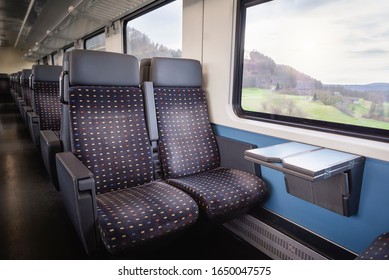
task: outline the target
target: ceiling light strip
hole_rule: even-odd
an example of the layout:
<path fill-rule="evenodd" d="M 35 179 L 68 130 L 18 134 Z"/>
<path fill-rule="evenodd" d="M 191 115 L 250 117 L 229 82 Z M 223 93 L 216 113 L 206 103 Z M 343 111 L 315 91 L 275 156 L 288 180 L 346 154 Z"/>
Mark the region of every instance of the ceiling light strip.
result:
<path fill-rule="evenodd" d="M 23 30 L 29 16 L 35 1 L 36 0 L 31 0 L 27 11 L 21 27 L 19 33 L 15 42 L 14 48 L 16 48 L 17 45 Z"/>

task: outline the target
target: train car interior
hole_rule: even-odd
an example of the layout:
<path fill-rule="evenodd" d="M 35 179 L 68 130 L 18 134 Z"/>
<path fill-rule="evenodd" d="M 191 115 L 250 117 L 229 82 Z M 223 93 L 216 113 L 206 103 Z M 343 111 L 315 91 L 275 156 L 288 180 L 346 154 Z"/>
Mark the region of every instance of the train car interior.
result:
<path fill-rule="evenodd" d="M 387 0 L 347 0 L 341 1 L 231 0 L 0 0 L 0 260 L 66 260 L 350 260 L 389 260 L 389 32 Z"/>

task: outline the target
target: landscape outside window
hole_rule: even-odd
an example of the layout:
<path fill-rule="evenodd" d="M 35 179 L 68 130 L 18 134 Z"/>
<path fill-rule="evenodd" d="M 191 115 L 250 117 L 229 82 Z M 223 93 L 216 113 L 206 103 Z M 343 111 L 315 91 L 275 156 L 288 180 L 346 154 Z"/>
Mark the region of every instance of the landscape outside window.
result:
<path fill-rule="evenodd" d="M 182 0 L 176 0 L 162 7 L 152 11 L 139 17 L 128 21 L 125 28 L 126 36 L 126 53 L 136 56 L 140 60 L 144 58 L 159 57 L 182 57 L 182 51 Z"/>
<path fill-rule="evenodd" d="M 105 34 L 104 32 L 92 37 L 85 40 L 85 49 L 92 50 L 106 51 L 105 50 Z"/>
<path fill-rule="evenodd" d="M 383 0 L 366 1 L 362 0 L 275 0 L 247 8 L 245 32 L 241 107 L 246 111 L 279 115 L 366 127 L 389 130 L 389 23 L 387 19 L 389 8 L 389 1 Z"/>

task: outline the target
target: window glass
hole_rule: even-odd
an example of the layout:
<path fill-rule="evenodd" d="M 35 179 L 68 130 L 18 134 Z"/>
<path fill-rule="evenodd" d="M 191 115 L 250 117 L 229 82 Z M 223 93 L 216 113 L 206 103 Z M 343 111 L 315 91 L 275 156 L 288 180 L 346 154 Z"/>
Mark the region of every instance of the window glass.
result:
<path fill-rule="evenodd" d="M 52 65 L 60 65 L 59 60 L 59 56 L 58 52 L 54 52 L 56 53 L 53 53 L 51 57 L 52 59 Z"/>
<path fill-rule="evenodd" d="M 95 36 L 85 39 L 84 43 L 86 48 L 84 49 L 105 51 L 105 34 L 104 32 Z"/>
<path fill-rule="evenodd" d="M 386 18 L 389 7 L 389 1 L 383 0 L 366 1 L 360 0 L 327 1 L 307 0 L 294 1 L 286 0 L 273 0 L 254 5 L 254 1 L 240 1 L 243 6 L 241 10 L 245 17 L 243 24 L 244 48 L 241 52 L 240 63 L 244 65 L 240 73 L 240 105 L 243 112 L 260 118 L 298 123 L 314 127 L 335 128 L 341 133 L 345 131 L 385 136 L 389 129 L 389 23 Z"/>
<path fill-rule="evenodd" d="M 157 56 L 170 57 L 181 57 L 182 41 L 182 0 L 177 0 L 138 17 L 127 22 L 125 27 L 126 37 L 126 52 L 137 57 L 139 59 Z"/>
<path fill-rule="evenodd" d="M 71 46 L 64 49 L 64 52 L 68 52 L 74 50 L 75 49 L 74 45 Z"/>

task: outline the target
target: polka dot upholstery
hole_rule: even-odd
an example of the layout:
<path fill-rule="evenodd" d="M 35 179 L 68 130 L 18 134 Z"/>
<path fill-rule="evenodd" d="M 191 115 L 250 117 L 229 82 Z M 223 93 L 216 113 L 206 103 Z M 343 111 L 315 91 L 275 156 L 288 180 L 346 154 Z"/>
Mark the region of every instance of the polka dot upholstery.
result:
<path fill-rule="evenodd" d="M 139 88 L 112 88 L 98 87 L 94 88 L 80 87 L 74 87 L 69 90 L 71 121 L 73 133 L 73 151 L 84 164 L 94 175 L 97 194 L 120 189 L 137 186 L 148 182 L 153 179 L 151 152 L 146 125 L 144 119 L 143 98 Z"/>
<path fill-rule="evenodd" d="M 376 238 L 364 252 L 360 254 L 360 256 L 356 259 L 365 260 L 389 260 L 389 232 L 382 234 Z"/>
<path fill-rule="evenodd" d="M 164 174 L 166 178 L 176 178 L 210 170 L 219 166 L 220 162 L 218 149 L 216 139 L 213 133 L 208 117 L 208 112 L 203 89 L 193 88 L 178 88 L 174 89 L 162 88 L 157 88 L 155 91 L 158 127 L 160 135 L 159 145 L 161 156 Z"/>
<path fill-rule="evenodd" d="M 72 148 L 73 152 L 93 174 L 96 186 L 96 197 L 98 217 L 97 225 L 103 243 L 109 252 L 117 253 L 150 240 L 159 238 L 168 234 L 176 232 L 190 226 L 196 221 L 198 214 L 198 208 L 196 202 L 186 193 L 163 182 L 153 182 L 153 168 L 150 141 L 148 136 L 144 114 L 143 96 L 141 90 L 137 87 L 96 87 L 80 86 L 69 88 L 69 106 L 71 121 Z"/>
<path fill-rule="evenodd" d="M 31 106 L 31 89 L 30 91 L 29 83 L 28 79 L 23 79 L 22 84 L 22 95 L 26 106 Z"/>
<path fill-rule="evenodd" d="M 160 133 L 159 146 L 161 159 L 164 175 L 168 183 L 187 192 L 195 199 L 203 213 L 210 219 L 222 219 L 232 215 L 235 211 L 253 206 L 263 200 L 267 192 L 267 188 L 261 179 L 252 174 L 232 169 L 220 168 L 219 153 L 216 140 L 209 120 L 204 91 L 200 88 L 170 88 L 154 88 L 158 127 Z"/>
<path fill-rule="evenodd" d="M 60 131 L 60 124 L 61 104 L 59 100 L 59 82 L 35 82 L 33 86 L 35 107 L 36 108 L 36 112 L 39 117 L 40 123 L 40 130 L 47 130 Z"/>
<path fill-rule="evenodd" d="M 169 179 L 167 183 L 187 191 L 193 197 L 209 219 L 222 217 L 231 213 L 237 210 L 251 206 L 259 202 L 265 197 L 267 190 L 266 186 L 261 179 L 256 176 L 249 173 L 233 169 L 221 168 L 221 167 L 209 171 L 200 173 L 190 176 L 174 179 Z"/>
<path fill-rule="evenodd" d="M 198 214 L 198 209 L 196 203 L 190 196 L 176 188 L 161 182 L 153 182 L 142 186 L 131 188 L 131 191 L 119 191 L 101 194 L 97 196 L 99 223 L 99 229 L 104 243 L 107 249 L 112 253 L 139 245 L 148 240 L 157 239 L 171 233 L 176 232 L 189 226 L 196 221 Z"/>

